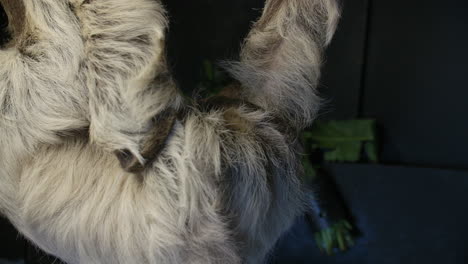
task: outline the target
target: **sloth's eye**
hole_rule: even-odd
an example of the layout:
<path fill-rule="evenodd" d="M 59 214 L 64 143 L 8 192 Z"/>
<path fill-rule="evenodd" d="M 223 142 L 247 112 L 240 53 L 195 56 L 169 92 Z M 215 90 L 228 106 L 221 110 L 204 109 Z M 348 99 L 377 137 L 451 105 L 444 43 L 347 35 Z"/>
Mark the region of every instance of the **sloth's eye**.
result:
<path fill-rule="evenodd" d="M 10 35 L 8 29 L 8 17 L 2 5 L 0 3 L 0 47 L 3 47 L 9 40 L 11 36 Z"/>

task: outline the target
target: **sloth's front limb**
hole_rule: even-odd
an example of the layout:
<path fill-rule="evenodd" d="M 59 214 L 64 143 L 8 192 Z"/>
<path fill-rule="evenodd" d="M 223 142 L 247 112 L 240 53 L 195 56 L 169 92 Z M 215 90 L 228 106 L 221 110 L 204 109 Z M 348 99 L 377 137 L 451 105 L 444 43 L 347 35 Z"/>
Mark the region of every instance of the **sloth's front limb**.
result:
<path fill-rule="evenodd" d="M 124 169 L 131 172 L 140 171 L 158 155 L 157 146 L 163 143 L 173 124 L 174 118 L 171 114 L 178 110 L 182 102 L 182 98 L 167 68 L 164 51 L 165 32 L 167 23 L 162 5 L 156 1 L 144 0 L 131 1 L 123 0 L 101 0 L 97 1 L 86 1 L 75 4 L 75 11 L 82 26 L 82 32 L 85 43 L 85 61 L 83 75 L 89 90 L 90 122 L 90 134 L 91 140 L 109 151 L 116 153 Z"/>

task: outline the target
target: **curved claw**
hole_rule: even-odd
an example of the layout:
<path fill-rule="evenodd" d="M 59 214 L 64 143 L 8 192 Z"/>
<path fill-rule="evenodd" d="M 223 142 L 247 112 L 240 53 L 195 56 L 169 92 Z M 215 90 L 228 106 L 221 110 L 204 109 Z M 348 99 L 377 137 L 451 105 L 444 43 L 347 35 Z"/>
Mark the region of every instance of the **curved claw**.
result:
<path fill-rule="evenodd" d="M 116 151 L 115 153 L 123 169 L 128 172 L 133 173 L 139 173 L 155 161 L 164 148 L 174 126 L 176 119 L 176 114 L 174 110 L 168 110 L 155 117 L 153 128 L 147 132 L 148 136 L 146 136 L 141 146 L 141 155 L 144 159 L 144 163 L 140 162 L 140 160 L 128 150 Z"/>

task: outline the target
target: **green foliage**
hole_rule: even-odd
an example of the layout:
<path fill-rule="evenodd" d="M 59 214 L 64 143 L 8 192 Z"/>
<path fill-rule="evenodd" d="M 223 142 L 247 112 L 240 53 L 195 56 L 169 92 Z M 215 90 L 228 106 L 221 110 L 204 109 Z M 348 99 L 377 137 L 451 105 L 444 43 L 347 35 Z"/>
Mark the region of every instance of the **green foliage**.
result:
<path fill-rule="evenodd" d="M 220 92 L 222 88 L 228 85 L 232 80 L 227 73 L 223 71 L 209 60 L 204 60 L 202 69 L 200 75 L 200 81 L 196 89 L 205 96 L 211 96 L 215 95 Z"/>
<path fill-rule="evenodd" d="M 374 141 L 367 141 L 369 142 L 365 142 L 364 145 L 365 152 L 367 155 L 367 157 L 371 162 L 376 163 L 378 162 L 378 158 L 377 154 L 378 152 L 377 143 Z"/>
<path fill-rule="evenodd" d="M 354 245 L 354 240 L 351 234 L 353 227 L 348 221 L 344 220 L 340 220 L 329 227 L 315 233 L 315 239 L 318 246 L 321 251 L 329 255 L 333 255 L 335 252 L 335 248 L 341 251 L 345 251 L 350 248 Z"/>
<path fill-rule="evenodd" d="M 308 151 L 313 152 L 323 153 L 323 157 L 322 161 L 329 162 L 357 162 L 363 160 L 363 153 L 369 162 L 378 162 L 377 154 L 378 152 L 377 147 L 376 124 L 375 120 L 347 120 L 345 121 L 318 121 L 307 131 L 303 133 L 302 137 Z M 329 255 L 333 255 L 337 251 L 344 251 L 350 248 L 355 244 L 351 232 L 353 228 L 351 224 L 346 219 L 342 219 L 335 222 L 328 223 L 324 226 L 316 227 L 318 230 L 315 234 L 315 238 L 317 245 L 321 251 Z M 305 180 L 310 182 L 316 177 L 329 177 L 326 175 L 317 176 L 316 168 L 320 168 L 320 163 L 313 163 L 310 159 L 308 155 L 304 155 L 303 161 Z M 318 203 L 322 208 L 320 210 L 325 212 L 336 210 L 341 206 L 328 201 L 325 203 Z M 316 188 L 322 188 L 325 186 L 313 186 Z"/>
<path fill-rule="evenodd" d="M 306 181 L 308 182 L 312 182 L 317 175 L 316 171 L 316 167 L 312 164 L 308 155 L 304 155 L 302 158 L 302 163 L 304 170 L 304 176 Z"/>
<path fill-rule="evenodd" d="M 364 150 L 369 161 L 373 162 L 377 162 L 377 152 L 376 141 L 375 120 L 345 120 L 343 121 L 317 121 L 309 131 L 304 132 L 303 137 L 304 141 L 314 150 L 319 149 L 324 151 L 324 160 L 331 162 L 358 162 L 361 158 L 362 151 Z"/>

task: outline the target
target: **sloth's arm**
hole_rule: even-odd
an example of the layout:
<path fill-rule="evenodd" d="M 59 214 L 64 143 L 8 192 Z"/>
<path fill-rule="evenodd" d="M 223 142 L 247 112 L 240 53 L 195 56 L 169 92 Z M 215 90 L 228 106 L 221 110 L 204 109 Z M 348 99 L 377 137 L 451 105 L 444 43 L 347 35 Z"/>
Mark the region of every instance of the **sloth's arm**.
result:
<path fill-rule="evenodd" d="M 339 8 L 337 0 L 267 0 L 262 16 L 254 25 L 243 46 L 239 62 L 231 64 L 229 69 L 240 84 L 230 86 L 221 92 L 221 97 L 211 99 L 211 103 L 218 106 L 226 131 L 222 141 L 223 161 L 226 165 L 226 194 L 225 211 L 231 212 L 235 234 L 241 237 L 245 246 L 243 254 L 246 258 L 246 263 L 260 263 L 276 239 L 291 225 L 295 215 L 301 210 L 301 195 L 298 176 L 301 172 L 300 161 L 296 154 L 298 150 L 297 141 L 298 133 L 314 119 L 320 103 L 316 91 L 324 49 L 331 39 L 335 30 L 339 15 Z"/>
<path fill-rule="evenodd" d="M 245 41 L 241 52 L 240 61 L 232 63 L 229 68 L 234 77 L 239 80 L 243 88 L 241 95 L 244 99 L 263 108 L 288 121 L 297 129 L 301 129 L 308 125 L 315 117 L 320 101 L 316 92 L 322 61 L 323 52 L 335 32 L 339 16 L 338 0 L 268 0 L 260 18 L 254 25 Z"/>
<path fill-rule="evenodd" d="M 165 58 L 164 46 L 167 23 L 164 9 L 158 1 L 138 0 L 134 1 L 122 0 L 95 0 L 82 3 L 76 6 L 76 14 L 82 26 L 83 37 L 85 41 L 85 56 L 86 60 L 84 74 L 89 91 L 90 121 L 90 136 L 92 141 L 108 150 L 116 153 L 124 169 L 133 172 L 138 172 L 157 155 L 157 146 L 163 142 L 171 126 L 174 121 L 170 114 L 178 110 L 181 104 L 182 98 L 168 71 Z"/>

